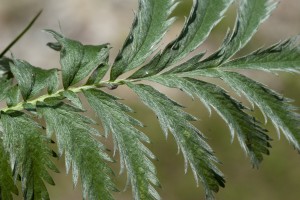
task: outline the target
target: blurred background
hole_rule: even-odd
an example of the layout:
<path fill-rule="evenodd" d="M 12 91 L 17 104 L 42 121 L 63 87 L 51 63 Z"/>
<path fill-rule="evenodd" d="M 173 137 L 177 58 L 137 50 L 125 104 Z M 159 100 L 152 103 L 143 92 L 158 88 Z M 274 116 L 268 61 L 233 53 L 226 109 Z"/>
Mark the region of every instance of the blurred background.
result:
<path fill-rule="evenodd" d="M 133 12 L 137 7 L 137 0 L 66 0 L 62 1 L 54 0 L 0 0 L 0 50 L 5 48 L 8 44 L 27 24 L 39 10 L 43 8 L 43 13 L 31 30 L 10 50 L 17 58 L 24 59 L 36 66 L 40 66 L 44 68 L 59 67 L 59 54 L 46 47 L 46 43 L 53 40 L 51 36 L 41 31 L 43 29 L 51 29 L 62 32 L 67 37 L 78 40 L 85 44 L 92 44 L 111 43 L 111 62 L 114 59 L 130 29 L 133 18 Z M 272 144 L 271 156 L 266 157 L 259 170 L 252 169 L 250 162 L 241 149 L 236 139 L 231 145 L 229 131 L 226 125 L 214 111 L 210 117 L 207 111 L 198 100 L 193 101 L 188 97 L 184 96 L 180 91 L 168 89 L 158 86 L 159 90 L 166 93 L 172 98 L 186 106 L 186 111 L 190 112 L 200 119 L 195 125 L 208 137 L 208 141 L 215 151 L 222 164 L 219 168 L 224 172 L 227 181 L 226 188 L 221 190 L 216 196 L 220 200 L 295 200 L 300 199 L 300 156 L 288 143 L 284 137 L 279 140 L 276 132 L 270 123 L 266 124 L 271 136 L 274 140 Z M 138 112 L 133 115 L 148 126 L 144 130 L 154 143 L 148 146 L 157 156 L 159 160 L 154 162 L 158 169 L 158 176 L 163 187 L 157 190 L 165 200 L 197 200 L 204 199 L 202 186 L 197 187 L 190 170 L 185 175 L 182 155 L 177 153 L 177 148 L 171 134 L 166 141 L 153 113 L 139 102 L 135 95 L 124 87 L 120 87 L 113 93 L 126 99 L 126 103 Z M 263 24 L 253 39 L 240 54 L 248 53 L 259 47 L 266 46 L 300 33 L 300 5 L 299 0 L 282 0 L 268 21 Z M 300 106 L 300 79 L 299 75 L 283 73 L 277 75 L 260 72 L 249 71 L 245 74 L 267 85 L 285 96 L 296 100 L 293 105 Z M 73 187 L 70 175 L 65 175 L 63 159 L 59 161 L 54 160 L 61 170 L 60 174 L 52 173 L 56 183 L 55 187 L 47 185 L 52 200 L 69 200 L 82 199 L 80 187 Z M 225 35 L 227 28 L 233 26 L 236 14 L 234 4 L 229 10 L 220 25 L 215 28 L 207 41 L 199 49 L 211 52 L 217 49 Z M 168 41 L 174 39 L 179 32 L 192 4 L 192 0 L 183 0 L 174 13 L 178 18 L 162 45 L 166 45 Z M 121 200 L 132 199 L 129 187 L 128 191 L 115 194 L 116 199 Z M 124 188 L 126 175 L 116 176 L 116 180 L 120 189 Z M 109 137 L 105 142 L 111 149 L 112 147 Z M 118 175 L 118 164 L 112 165 Z M 257 118 L 263 119 L 261 113 L 257 112 Z"/>

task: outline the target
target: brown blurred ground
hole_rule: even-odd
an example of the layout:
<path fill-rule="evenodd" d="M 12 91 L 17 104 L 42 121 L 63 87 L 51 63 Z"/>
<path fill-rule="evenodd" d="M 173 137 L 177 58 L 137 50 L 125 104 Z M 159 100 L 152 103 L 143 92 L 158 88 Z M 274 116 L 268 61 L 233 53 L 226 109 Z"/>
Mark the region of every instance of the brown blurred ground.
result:
<path fill-rule="evenodd" d="M 40 30 L 48 28 L 59 31 L 59 22 L 64 35 L 79 40 L 83 43 L 97 44 L 110 42 L 113 48 L 111 58 L 114 58 L 129 30 L 133 17 L 133 11 L 137 6 L 137 0 L 66 0 L 62 1 L 54 0 L 0 0 L 0 50 L 4 48 L 20 31 L 27 23 L 40 9 L 44 10 L 42 15 L 35 25 L 23 39 L 13 47 L 11 51 L 18 58 L 24 59 L 37 66 L 50 67 L 59 67 L 58 54 L 45 46 L 46 42 L 53 41 L 50 36 Z M 274 139 L 271 156 L 267 157 L 258 171 L 253 169 L 235 139 L 234 144 L 230 144 L 230 138 L 228 129 L 219 117 L 214 112 L 210 118 L 204 107 L 197 101 L 192 101 L 176 90 L 168 90 L 164 88 L 159 88 L 170 96 L 188 107 L 187 111 L 191 112 L 202 120 L 195 124 L 206 134 L 217 155 L 223 163 L 221 167 L 226 176 L 227 182 L 226 189 L 220 191 L 217 195 L 218 200 L 295 200 L 300 199 L 300 157 L 286 141 L 283 136 L 279 142 L 273 128 L 267 123 L 271 135 Z M 164 200 L 196 200 L 203 199 L 202 187 L 197 188 L 190 171 L 185 176 L 183 170 L 183 160 L 181 155 L 176 155 L 177 150 L 171 135 L 166 142 L 161 132 L 153 114 L 147 109 L 142 106 L 131 92 L 126 89 L 115 91 L 118 95 L 130 100 L 126 102 L 137 111 L 136 117 L 140 117 L 143 112 L 142 120 L 147 126 L 145 132 L 152 138 L 153 144 L 149 146 L 159 158 L 159 162 L 155 162 L 163 188 L 159 190 Z M 262 25 L 258 33 L 243 53 L 249 52 L 257 48 L 300 33 L 300 0 L 282 0 L 278 7 L 273 13 L 270 19 Z M 299 75 L 283 74 L 279 76 L 269 75 L 250 71 L 246 73 L 281 93 L 296 100 L 295 105 L 300 105 L 300 86 Z M 63 162 L 59 162 L 62 174 L 55 175 L 56 187 L 48 186 L 52 200 L 81 199 L 80 189 L 73 190 L 70 176 L 65 176 L 63 168 Z M 211 52 L 217 48 L 223 38 L 228 26 L 232 26 L 235 16 L 235 12 L 228 12 L 222 24 L 218 26 L 209 39 L 202 48 Z M 181 19 L 167 36 L 167 40 L 174 38 L 182 25 L 182 15 L 187 14 L 191 1 L 184 1 L 175 12 Z M 120 200 L 131 199 L 129 191 L 125 194 L 121 193 L 115 196 Z M 118 184 L 123 188 L 124 184 L 122 181 Z"/>

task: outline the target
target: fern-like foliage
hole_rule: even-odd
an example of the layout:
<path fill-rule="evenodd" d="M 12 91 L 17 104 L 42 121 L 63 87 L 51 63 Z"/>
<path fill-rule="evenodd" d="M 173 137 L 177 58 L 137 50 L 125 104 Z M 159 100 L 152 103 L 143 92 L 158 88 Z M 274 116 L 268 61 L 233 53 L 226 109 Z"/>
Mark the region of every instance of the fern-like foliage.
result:
<path fill-rule="evenodd" d="M 0 100 L 6 102 L 6 107 L 1 108 L 0 123 L 0 199 L 13 199 L 13 193 L 18 194 L 18 181 L 21 181 L 22 193 L 25 200 L 40 199 L 50 199 L 44 183 L 55 184 L 48 171 L 59 172 L 52 161 L 53 157 L 64 158 L 67 173 L 72 170 L 73 183 L 75 187 L 80 179 L 83 190 L 83 198 L 108 200 L 113 199 L 113 192 L 118 191 L 114 182 L 114 173 L 108 164 L 116 161 L 112 158 L 117 152 L 120 156 L 120 173 L 127 171 L 127 183 L 132 189 L 133 199 L 140 200 L 161 199 L 157 189 L 160 185 L 153 161 L 156 157 L 146 145 L 151 141 L 143 131 L 144 125 L 130 114 L 134 111 L 113 95 L 103 89 L 119 89 L 121 85 L 126 86 L 132 90 L 142 102 L 154 112 L 166 137 L 171 133 L 184 157 L 186 171 L 190 167 L 197 183 L 203 183 L 207 200 L 213 200 L 216 192 L 225 185 L 224 176 L 219 168 L 219 161 L 206 140 L 205 135 L 192 124 L 197 118 L 184 111 L 182 106 L 146 82 L 155 82 L 170 88 L 178 88 L 192 98 L 197 97 L 211 111 L 212 107 L 224 120 L 229 128 L 232 140 L 236 135 L 242 148 L 250 158 L 252 165 L 258 167 L 265 155 L 269 155 L 271 139 L 263 125 L 253 116 L 253 112 L 225 91 L 222 87 L 200 79 L 206 77 L 221 79 L 232 88 L 233 92 L 244 96 L 261 110 L 266 120 L 270 119 L 279 133 L 283 133 L 289 142 L 300 152 L 300 118 L 296 107 L 290 104 L 289 100 L 262 84 L 238 72 L 248 69 L 268 71 L 300 72 L 300 45 L 297 37 L 291 38 L 267 48 L 261 48 L 248 55 L 232 59 L 250 40 L 257 30 L 260 24 L 268 18 L 276 3 L 270 0 L 238 0 L 238 13 L 234 30 L 228 33 L 219 49 L 211 55 L 195 51 L 207 38 L 214 27 L 219 23 L 234 0 L 193 0 L 193 6 L 180 34 L 162 50 L 157 51 L 161 40 L 175 19 L 169 17 L 179 1 L 171 0 L 139 0 L 139 6 L 130 32 L 119 53 L 112 64 L 109 63 L 110 44 L 86 45 L 51 30 L 45 30 L 57 41 L 46 44 L 52 49 L 59 52 L 61 69 L 52 69 L 46 70 L 19 59 L 4 57 L 8 50 L 30 27 L 41 13 L 36 16 L 24 30 L 0 55 Z M 84 97 L 101 122 L 101 126 L 85 114 L 86 109 L 82 101 Z M 112 135 L 115 154 L 110 155 L 102 140 Z M 118 79 L 119 75 L 134 70 L 127 78 Z M 110 80 L 103 80 L 106 73 L 110 73 Z M 98 130 L 99 126 L 103 127 L 104 133 Z M 196 54 L 189 58 L 191 52 Z"/>

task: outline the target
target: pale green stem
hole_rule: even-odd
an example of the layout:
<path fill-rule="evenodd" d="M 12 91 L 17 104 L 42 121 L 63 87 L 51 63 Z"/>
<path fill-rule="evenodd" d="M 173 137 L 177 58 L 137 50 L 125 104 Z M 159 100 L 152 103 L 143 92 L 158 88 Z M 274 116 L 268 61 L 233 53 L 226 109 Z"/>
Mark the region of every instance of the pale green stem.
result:
<path fill-rule="evenodd" d="M 107 87 L 111 89 L 116 89 L 110 86 L 116 86 L 124 84 L 124 81 L 126 80 L 116 80 L 114 81 L 102 81 L 96 84 L 92 85 L 87 85 L 76 87 L 72 87 L 65 89 L 61 89 L 51 94 L 47 94 L 40 96 L 39 97 L 25 102 L 23 101 L 14 106 L 10 107 L 7 107 L 0 109 L 1 112 L 16 111 L 20 111 L 24 110 L 24 104 L 29 104 L 36 105 L 38 101 L 39 102 L 43 102 L 46 98 L 60 97 L 62 92 L 65 91 L 71 91 L 75 93 L 79 93 L 83 91 L 83 90 L 94 89 L 103 87 Z M 127 80 L 125 81 L 129 81 L 131 80 Z"/>

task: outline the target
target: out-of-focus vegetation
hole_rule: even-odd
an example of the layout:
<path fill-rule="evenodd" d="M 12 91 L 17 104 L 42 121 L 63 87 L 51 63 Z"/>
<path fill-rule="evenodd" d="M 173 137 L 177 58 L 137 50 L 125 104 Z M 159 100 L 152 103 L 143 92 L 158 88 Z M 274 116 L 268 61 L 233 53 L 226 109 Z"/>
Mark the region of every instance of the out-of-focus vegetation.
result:
<path fill-rule="evenodd" d="M 39 9 L 43 8 L 44 12 L 32 30 L 16 45 L 11 49 L 15 56 L 30 61 L 33 65 L 50 67 L 58 65 L 57 54 L 48 49 L 45 45 L 51 38 L 39 30 L 46 28 L 59 29 L 59 23 L 64 34 L 86 43 L 103 43 L 110 42 L 113 47 L 111 57 L 115 56 L 130 27 L 133 16 L 132 9 L 137 7 L 137 0 L 68 0 L 64 1 L 44 0 L 0 0 L 0 49 L 4 48 L 24 26 L 27 22 Z M 187 107 L 187 110 L 202 119 L 194 124 L 206 134 L 217 155 L 223 163 L 221 168 L 226 175 L 227 181 L 226 189 L 222 190 L 216 195 L 219 200 L 283 200 L 295 200 L 300 198 L 299 184 L 300 174 L 300 155 L 289 146 L 283 137 L 279 142 L 276 131 L 267 124 L 273 138 L 271 156 L 266 157 L 259 170 L 252 169 L 249 161 L 239 147 L 236 140 L 231 144 L 228 129 L 222 120 L 214 113 L 209 117 L 207 110 L 197 101 L 193 101 L 188 97 L 184 96 L 180 91 L 161 88 L 166 93 Z M 155 163 L 158 169 L 158 174 L 163 186 L 161 190 L 162 197 L 167 200 L 198 200 L 203 196 L 201 187 L 197 188 L 190 171 L 185 176 L 182 156 L 177 154 L 177 148 L 171 136 L 166 140 L 161 133 L 158 123 L 153 113 L 142 105 L 130 91 L 122 87 L 114 92 L 124 98 L 137 111 L 134 115 L 147 125 L 145 132 L 151 137 L 154 144 L 149 146 L 158 157 L 159 161 Z M 285 0 L 280 3 L 277 9 L 242 53 L 250 52 L 256 47 L 265 46 L 278 40 L 300 33 L 300 5 L 298 0 Z M 261 72 L 249 71 L 248 75 L 253 77 L 288 97 L 296 100 L 294 105 L 300 106 L 300 75 L 286 74 L 272 75 Z M 59 162 L 61 174 L 53 174 L 57 187 L 49 186 L 50 195 L 54 200 L 73 199 L 81 199 L 80 189 L 72 187 L 70 175 L 64 176 L 64 162 Z M 228 27 L 231 27 L 234 22 L 235 15 L 234 4 L 223 21 L 213 32 L 209 39 L 202 48 L 206 48 L 209 53 L 215 50 L 222 40 Z M 174 28 L 167 35 L 167 39 L 171 40 L 183 22 L 184 16 L 188 14 L 192 1 L 187 0 L 178 6 L 174 13 L 179 19 Z M 116 194 L 119 200 L 125 200 L 124 193 Z M 118 176 L 118 163 L 114 167 Z M 120 182 L 119 186 L 124 188 L 124 182 Z M 262 118 L 261 113 L 257 113 L 258 118 Z M 128 195 L 127 199 L 131 199 L 129 191 Z"/>

